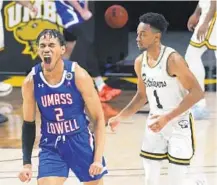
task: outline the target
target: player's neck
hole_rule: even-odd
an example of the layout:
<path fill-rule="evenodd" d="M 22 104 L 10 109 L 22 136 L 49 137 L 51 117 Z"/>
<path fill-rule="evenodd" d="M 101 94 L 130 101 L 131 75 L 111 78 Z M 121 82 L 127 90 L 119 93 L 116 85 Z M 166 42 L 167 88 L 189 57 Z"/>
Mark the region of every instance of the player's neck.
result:
<path fill-rule="evenodd" d="M 149 59 L 157 61 L 161 51 L 161 48 L 162 44 L 161 43 L 157 43 L 153 45 L 147 49 L 147 54 Z"/>
<path fill-rule="evenodd" d="M 55 67 L 51 72 L 45 71 L 43 72 L 44 76 L 48 83 L 52 84 L 50 85 L 55 85 L 55 84 L 60 82 L 61 81 L 64 70 L 64 63 L 61 58 L 57 63 Z"/>

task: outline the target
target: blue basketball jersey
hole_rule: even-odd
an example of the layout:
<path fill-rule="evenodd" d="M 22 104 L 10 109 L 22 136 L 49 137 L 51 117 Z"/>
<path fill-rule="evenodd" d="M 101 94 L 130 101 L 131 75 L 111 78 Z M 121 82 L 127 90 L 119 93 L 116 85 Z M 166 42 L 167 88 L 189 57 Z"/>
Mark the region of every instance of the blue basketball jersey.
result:
<path fill-rule="evenodd" d="M 72 26 L 76 24 L 82 23 L 84 21 L 82 17 L 80 15 L 67 0 L 56 0 L 54 1 L 56 5 L 56 10 L 62 20 L 64 28 L 67 29 Z M 84 8 L 85 1 L 86 0 L 80 0 L 78 1 L 82 8 L 83 6 Z"/>
<path fill-rule="evenodd" d="M 43 74 L 41 64 L 37 64 L 37 65 L 33 67 L 32 72 L 34 80 L 34 89 L 35 97 L 39 110 L 41 114 L 41 131 L 42 135 L 69 135 L 83 131 L 87 127 L 89 122 L 84 110 L 85 104 L 80 92 L 79 91 L 76 86 L 74 76 L 75 62 L 68 61 L 64 61 L 64 71 L 61 82 L 55 85 L 50 85 L 46 80 Z"/>

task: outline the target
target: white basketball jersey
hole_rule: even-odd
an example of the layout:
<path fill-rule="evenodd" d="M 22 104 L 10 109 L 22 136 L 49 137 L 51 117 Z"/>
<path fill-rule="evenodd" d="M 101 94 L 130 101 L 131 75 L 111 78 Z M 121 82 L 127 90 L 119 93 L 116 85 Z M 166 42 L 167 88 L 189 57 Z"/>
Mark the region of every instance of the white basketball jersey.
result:
<path fill-rule="evenodd" d="M 168 58 L 170 54 L 176 52 L 174 49 L 162 45 L 161 47 L 161 51 L 156 64 L 154 67 L 150 67 L 148 63 L 147 62 L 147 54 L 146 50 L 143 54 L 143 57 L 141 74 L 146 87 L 147 98 L 150 106 L 150 113 L 153 114 L 163 114 L 170 111 L 178 106 L 185 96 L 186 96 L 187 92 L 182 86 L 180 82 L 178 81 L 176 77 L 172 77 L 168 74 L 167 69 L 167 64 Z"/>

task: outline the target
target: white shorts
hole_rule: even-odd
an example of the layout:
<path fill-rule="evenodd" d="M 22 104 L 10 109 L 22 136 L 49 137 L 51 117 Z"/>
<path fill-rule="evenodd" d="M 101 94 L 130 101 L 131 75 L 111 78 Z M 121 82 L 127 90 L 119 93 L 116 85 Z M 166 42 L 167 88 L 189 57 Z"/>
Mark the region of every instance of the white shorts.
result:
<path fill-rule="evenodd" d="M 4 49 L 4 28 L 2 16 L 1 11 L 0 13 L 0 51 Z M 2 10 L 3 2 L 4 1 L 0 1 L 0 10 Z"/>
<path fill-rule="evenodd" d="M 217 14 L 216 12 L 212 20 L 210 21 L 208 30 L 206 34 L 205 40 L 201 42 L 197 39 L 197 34 L 198 30 L 202 24 L 204 20 L 205 16 L 201 17 L 196 27 L 195 28 L 194 32 L 191 38 L 190 44 L 195 47 L 201 48 L 201 47 L 205 46 L 209 49 L 216 50 L 217 40 L 217 31 L 216 26 L 217 28 L 216 18 Z"/>
<path fill-rule="evenodd" d="M 171 121 L 159 132 L 155 133 L 148 128 L 148 124 L 149 125 L 153 123 L 149 118 L 147 120 L 144 138 L 140 156 L 146 158 L 156 160 L 161 160 L 168 159 L 170 163 L 173 163 L 183 165 L 189 165 L 190 161 L 193 156 L 195 149 L 194 131 L 193 118 L 191 114 L 185 114 L 187 115 L 180 116 L 176 118 Z"/>

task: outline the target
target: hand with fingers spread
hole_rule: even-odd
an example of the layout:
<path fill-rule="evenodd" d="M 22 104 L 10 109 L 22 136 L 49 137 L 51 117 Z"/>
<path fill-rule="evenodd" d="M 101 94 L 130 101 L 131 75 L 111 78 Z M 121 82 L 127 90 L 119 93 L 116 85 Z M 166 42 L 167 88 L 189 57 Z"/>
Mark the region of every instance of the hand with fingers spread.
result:
<path fill-rule="evenodd" d="M 32 166 L 30 164 L 26 164 L 26 166 L 25 164 L 22 170 L 21 170 L 18 176 L 21 182 L 29 182 L 31 180 L 32 176 Z"/>
<path fill-rule="evenodd" d="M 150 126 L 149 124 L 149 128 L 154 132 L 160 132 L 169 121 L 169 117 L 168 119 L 167 115 L 155 115 L 150 118 L 151 119 L 156 119 Z"/>
<path fill-rule="evenodd" d="M 205 40 L 206 34 L 208 30 L 209 26 L 207 23 L 203 23 L 199 28 L 197 32 L 197 39 L 201 42 L 203 42 Z"/>
<path fill-rule="evenodd" d="M 90 167 L 89 169 L 89 173 L 91 177 L 95 177 L 93 176 L 98 175 L 102 173 L 103 167 L 102 163 L 100 162 L 93 162 Z"/>

